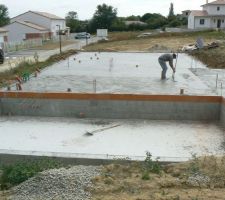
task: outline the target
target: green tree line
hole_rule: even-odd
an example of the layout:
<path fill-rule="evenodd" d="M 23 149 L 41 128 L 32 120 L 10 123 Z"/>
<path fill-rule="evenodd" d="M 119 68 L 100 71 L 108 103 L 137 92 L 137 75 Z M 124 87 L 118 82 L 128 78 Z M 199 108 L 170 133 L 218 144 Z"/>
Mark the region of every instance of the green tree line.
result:
<path fill-rule="evenodd" d="M 187 25 L 187 19 L 179 15 L 174 15 L 174 6 L 171 2 L 169 9 L 169 13 L 167 17 L 164 16 L 158 13 L 146 13 L 142 16 L 137 16 L 133 15 L 126 17 L 117 17 L 117 9 L 109 5 L 104 4 L 98 5 L 96 10 L 91 20 L 83 21 L 78 20 L 77 13 L 75 12 L 69 12 L 66 18 L 67 26 L 71 27 L 71 32 L 87 31 L 92 32 L 96 32 L 96 29 L 102 28 L 107 29 L 110 31 L 131 31 L 136 30 L 155 29 L 159 29 L 159 28 L 163 29 L 166 27 L 177 27 Z M 139 23 L 127 25 L 125 21 L 134 21 L 143 22 L 143 24 Z M 71 13 L 75 13 L 75 17 L 71 17 Z"/>
<path fill-rule="evenodd" d="M 165 29 L 165 27 L 177 27 L 187 25 L 187 19 L 182 17 L 181 15 L 174 15 L 174 6 L 171 2 L 169 9 L 169 13 L 167 17 L 164 16 L 158 13 L 146 13 L 142 16 L 137 16 L 133 15 L 125 17 L 117 17 L 117 9 L 111 6 L 106 4 L 98 5 L 94 14 L 93 15 L 92 19 L 83 21 L 84 20 L 79 20 L 77 12 L 71 11 L 66 14 L 66 25 L 70 28 L 72 33 L 75 32 L 96 32 L 96 29 L 101 29 L 99 28 L 107 29 L 110 31 L 130 31 L 150 29 Z M 8 15 L 8 8 L 4 5 L 0 3 L 0 27 L 5 25 L 9 23 L 10 19 Z M 142 23 L 126 24 L 126 21 L 137 21 Z"/>

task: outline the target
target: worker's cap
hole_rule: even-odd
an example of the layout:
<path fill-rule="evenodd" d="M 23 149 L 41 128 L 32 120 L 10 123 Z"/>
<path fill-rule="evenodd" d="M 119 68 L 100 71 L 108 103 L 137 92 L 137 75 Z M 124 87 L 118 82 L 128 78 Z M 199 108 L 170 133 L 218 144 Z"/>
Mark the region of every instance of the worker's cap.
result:
<path fill-rule="evenodd" d="M 172 57 L 173 55 L 173 59 L 177 59 L 175 58 L 177 57 L 175 53 L 173 53 Z"/>

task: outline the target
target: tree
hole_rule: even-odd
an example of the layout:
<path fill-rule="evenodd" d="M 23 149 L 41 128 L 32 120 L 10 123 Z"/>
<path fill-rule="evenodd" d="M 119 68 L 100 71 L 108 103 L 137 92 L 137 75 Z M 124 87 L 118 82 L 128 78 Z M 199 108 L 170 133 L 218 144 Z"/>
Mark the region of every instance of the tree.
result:
<path fill-rule="evenodd" d="M 142 21 L 148 24 L 148 28 L 153 29 L 160 28 L 166 24 L 167 22 L 166 23 L 166 18 L 160 14 L 156 13 L 148 13 L 144 14 L 141 18 L 141 22 Z"/>
<path fill-rule="evenodd" d="M 151 18 L 148 20 L 147 19 L 148 27 L 151 29 L 155 29 L 160 28 L 165 26 L 167 22 L 165 17 L 163 16 L 158 15 L 157 17 Z"/>
<path fill-rule="evenodd" d="M 146 22 L 151 22 L 149 21 L 157 19 L 162 18 L 166 18 L 160 14 L 154 13 L 147 13 L 145 14 L 141 17 L 141 21 Z"/>
<path fill-rule="evenodd" d="M 114 20 L 111 26 L 111 30 L 114 31 L 123 31 L 127 30 L 127 27 L 123 18 L 119 18 L 119 17 L 115 20 Z"/>
<path fill-rule="evenodd" d="M 72 33 L 77 31 L 79 28 L 80 24 L 78 18 L 77 12 L 71 11 L 69 12 L 68 13 L 66 17 L 66 24 L 69 28 L 70 26 L 70 30 Z"/>
<path fill-rule="evenodd" d="M 6 25 L 10 23 L 10 19 L 8 15 L 8 9 L 5 5 L 1 4 L 0 5 L 0 27 Z"/>
<path fill-rule="evenodd" d="M 133 15 L 126 17 L 126 20 L 131 21 L 139 21 L 140 20 L 140 16 L 136 16 Z"/>
<path fill-rule="evenodd" d="M 174 6 L 172 2 L 170 5 L 170 6 L 168 18 L 175 16 L 174 15 Z"/>
<path fill-rule="evenodd" d="M 96 12 L 95 12 L 93 17 L 92 20 L 91 25 L 92 29 L 102 28 L 109 29 L 110 29 L 115 19 L 116 21 L 117 17 L 117 9 L 116 9 L 111 6 L 105 5 L 107 4 L 101 4 L 103 5 L 98 5 L 97 8 Z"/>

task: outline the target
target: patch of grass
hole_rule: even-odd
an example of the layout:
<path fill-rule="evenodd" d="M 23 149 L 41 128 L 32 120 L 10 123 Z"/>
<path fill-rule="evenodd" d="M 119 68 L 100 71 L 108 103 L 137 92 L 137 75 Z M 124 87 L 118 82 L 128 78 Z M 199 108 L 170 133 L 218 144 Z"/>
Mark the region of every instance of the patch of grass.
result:
<path fill-rule="evenodd" d="M 142 180 L 150 180 L 151 178 L 149 174 L 150 173 L 160 174 L 162 169 L 159 163 L 157 162 L 159 161 L 154 161 L 152 160 L 152 156 L 150 152 L 146 152 L 146 156 L 145 160 L 143 164 L 142 175 Z"/>
<path fill-rule="evenodd" d="M 192 157 L 192 159 L 188 168 L 188 172 L 192 174 L 195 174 L 200 172 L 200 166 L 198 156 L 197 158 L 196 154 L 193 154 Z"/>
<path fill-rule="evenodd" d="M 142 175 L 142 180 L 150 180 L 150 176 L 148 171 L 144 171 Z"/>
<path fill-rule="evenodd" d="M 14 165 L 4 166 L 1 167 L 2 173 L 0 178 L 0 182 L 1 190 L 9 189 L 11 187 L 19 184 L 36 175 L 37 173 L 48 169 L 58 168 L 62 165 L 60 163 L 53 160 L 47 159 L 42 159 L 44 160 L 29 162 L 20 162 Z"/>

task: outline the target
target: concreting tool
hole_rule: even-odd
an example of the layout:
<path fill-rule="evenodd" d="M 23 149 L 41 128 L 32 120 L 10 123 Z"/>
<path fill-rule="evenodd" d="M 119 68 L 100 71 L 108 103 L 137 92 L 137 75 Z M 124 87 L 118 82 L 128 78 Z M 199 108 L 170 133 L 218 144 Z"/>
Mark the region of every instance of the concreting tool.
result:
<path fill-rule="evenodd" d="M 173 81 L 175 81 L 175 75 L 177 63 L 178 57 L 178 52 L 176 55 L 176 60 L 174 68 L 175 68 L 175 72 L 173 72 L 172 77 Z"/>
<path fill-rule="evenodd" d="M 92 136 L 95 134 L 93 133 L 101 132 L 105 130 L 111 129 L 122 125 L 118 124 L 116 125 L 115 125 L 108 127 L 103 128 L 92 131 L 85 131 L 87 132 L 83 135 L 88 136 Z"/>

